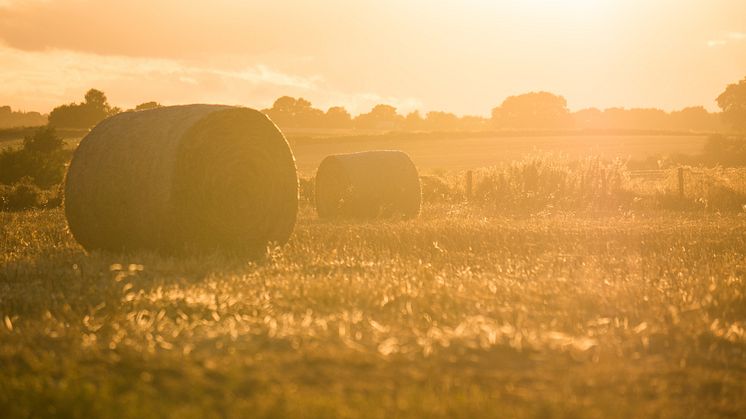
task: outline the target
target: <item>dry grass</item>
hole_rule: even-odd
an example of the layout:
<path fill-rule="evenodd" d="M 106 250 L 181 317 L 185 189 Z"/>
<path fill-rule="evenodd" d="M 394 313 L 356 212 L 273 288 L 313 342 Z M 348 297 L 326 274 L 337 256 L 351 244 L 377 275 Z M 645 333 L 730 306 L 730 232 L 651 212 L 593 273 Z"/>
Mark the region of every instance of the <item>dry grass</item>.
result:
<path fill-rule="evenodd" d="M 64 230 L 64 218 L 59 210 L 0 214 L 0 410 L 8 417 L 534 417 L 738 417 L 746 408 L 746 300 L 746 219 L 742 214 L 628 213 L 599 217 L 565 215 L 505 217 L 475 206 L 428 204 L 418 220 L 378 223 L 330 223 L 316 220 L 309 205 L 303 207 L 296 232 L 286 248 L 273 250 L 258 264 L 213 254 L 189 259 L 163 258 L 150 253 L 84 253 Z"/>
<path fill-rule="evenodd" d="M 518 161 L 473 171 L 473 191 L 472 204 L 494 214 L 516 214 L 520 215 L 563 212 L 615 214 L 634 211 L 668 210 L 741 212 L 746 211 L 746 168 L 683 168 L 684 194 L 680 195 L 678 169 L 630 171 L 623 160 L 608 160 L 593 156 L 577 160 L 550 154 L 536 154 Z M 466 172 L 436 171 L 422 178 L 423 201 L 433 203 L 462 203 L 466 198 L 465 182 Z"/>

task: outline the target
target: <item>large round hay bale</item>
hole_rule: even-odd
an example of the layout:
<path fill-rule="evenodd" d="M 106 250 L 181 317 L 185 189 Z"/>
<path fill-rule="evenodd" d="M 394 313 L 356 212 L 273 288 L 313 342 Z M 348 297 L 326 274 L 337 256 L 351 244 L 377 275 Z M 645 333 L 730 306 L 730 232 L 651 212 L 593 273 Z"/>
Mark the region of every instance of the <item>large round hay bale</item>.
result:
<path fill-rule="evenodd" d="M 298 203 L 298 183 L 294 157 L 283 134 L 265 115 L 253 109 L 216 105 L 185 105 L 122 113 L 101 122 L 82 140 L 72 159 L 65 183 L 65 211 L 70 230 L 78 242 L 87 249 L 125 250 L 150 249 L 168 251 L 261 250 L 270 242 L 285 243 L 295 226 Z"/>
<path fill-rule="evenodd" d="M 391 151 L 386 150 L 327 156 L 319 166 L 315 180 L 315 196 L 318 215 L 323 218 L 341 217 L 346 218 L 368 218 L 401 216 L 406 217 L 413 217 L 419 214 L 421 201 L 421 189 L 417 169 L 408 155 L 400 151 Z"/>

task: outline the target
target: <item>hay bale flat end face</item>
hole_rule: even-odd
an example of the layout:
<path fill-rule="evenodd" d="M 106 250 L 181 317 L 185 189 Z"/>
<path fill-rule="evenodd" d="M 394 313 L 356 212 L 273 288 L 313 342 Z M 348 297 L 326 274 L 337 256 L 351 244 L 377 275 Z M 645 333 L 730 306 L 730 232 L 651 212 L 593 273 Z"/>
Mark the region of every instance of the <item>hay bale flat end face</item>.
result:
<path fill-rule="evenodd" d="M 298 183 L 294 158 L 283 135 L 267 117 L 256 110 L 217 105 L 186 105 L 119 114 L 102 122 L 83 139 L 71 162 L 65 185 L 65 211 L 71 232 L 84 248 L 115 250 L 151 249 L 167 251 L 196 250 L 238 250 L 257 251 L 271 242 L 285 243 L 292 232 L 297 215 Z"/>
<path fill-rule="evenodd" d="M 419 215 L 421 200 L 421 189 L 417 169 L 408 155 L 400 151 L 381 150 L 328 156 L 321 163 L 316 174 L 315 195 L 318 215 L 322 218 L 355 218 L 368 219 L 382 217 L 399 217 L 410 218 Z"/>

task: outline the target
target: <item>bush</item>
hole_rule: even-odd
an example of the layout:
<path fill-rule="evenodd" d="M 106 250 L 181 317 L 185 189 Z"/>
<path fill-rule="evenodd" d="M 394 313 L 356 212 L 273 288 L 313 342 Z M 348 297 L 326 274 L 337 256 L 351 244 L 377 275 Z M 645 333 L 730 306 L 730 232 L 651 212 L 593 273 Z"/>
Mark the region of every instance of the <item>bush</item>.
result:
<path fill-rule="evenodd" d="M 64 143 L 56 134 L 54 129 L 50 127 L 42 127 L 32 135 L 25 137 L 22 149 L 8 149 L 0 152 L 0 183 L 8 185 L 16 183 L 25 177 L 29 177 L 36 186 L 47 188 L 60 183 L 64 177 L 65 164 L 68 159 L 68 154 L 63 148 Z"/>
<path fill-rule="evenodd" d="M 39 128 L 36 132 L 29 136 L 24 137 L 23 145 L 23 149 L 29 152 L 47 154 L 57 152 L 63 149 L 64 143 L 62 139 L 56 135 L 55 129 L 49 126 Z"/>
<path fill-rule="evenodd" d="M 13 186 L 6 186 L 0 189 L 0 207 L 5 211 L 16 211 L 37 208 L 43 205 L 43 194 L 41 190 L 35 186 L 29 178 L 24 178 Z"/>
<path fill-rule="evenodd" d="M 717 165 L 727 167 L 733 167 L 746 166 L 746 138 L 728 137 L 720 135 L 715 135 L 709 137 L 703 149 L 702 158 L 703 163 L 712 166 Z"/>
<path fill-rule="evenodd" d="M 724 185 L 713 185 L 708 191 L 707 198 L 705 202 L 706 207 L 713 210 L 728 211 L 741 211 L 746 209 L 746 195 Z"/>
<path fill-rule="evenodd" d="M 443 177 L 435 175 L 421 175 L 420 179 L 422 195 L 422 201 L 425 203 L 454 202 L 464 199 L 464 195 L 458 185 L 458 180 L 451 180 L 451 182 Z"/>
<path fill-rule="evenodd" d="M 709 167 L 746 167 L 746 138 L 742 137 L 729 137 L 721 135 L 711 135 L 706 141 L 702 153 L 695 155 L 689 155 L 678 153 L 674 153 L 664 156 L 652 156 L 640 161 L 630 162 L 629 168 L 634 170 L 655 169 L 664 169 L 682 166 Z"/>
<path fill-rule="evenodd" d="M 64 183 L 60 183 L 57 187 L 49 190 L 46 194 L 47 196 L 44 205 L 45 208 L 57 208 L 62 206 L 64 195 Z"/>

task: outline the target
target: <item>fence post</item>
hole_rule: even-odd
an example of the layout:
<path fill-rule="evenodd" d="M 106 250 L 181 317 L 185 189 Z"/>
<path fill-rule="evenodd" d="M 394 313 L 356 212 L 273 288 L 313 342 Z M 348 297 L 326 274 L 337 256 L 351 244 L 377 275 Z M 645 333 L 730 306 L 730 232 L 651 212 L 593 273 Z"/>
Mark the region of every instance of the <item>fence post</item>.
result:
<path fill-rule="evenodd" d="M 678 188 L 679 196 L 683 198 L 684 196 L 684 168 L 679 166 L 678 171 Z"/>
<path fill-rule="evenodd" d="M 467 201 L 471 202 L 473 197 L 473 171 L 469 170 L 466 173 L 466 195 Z"/>

